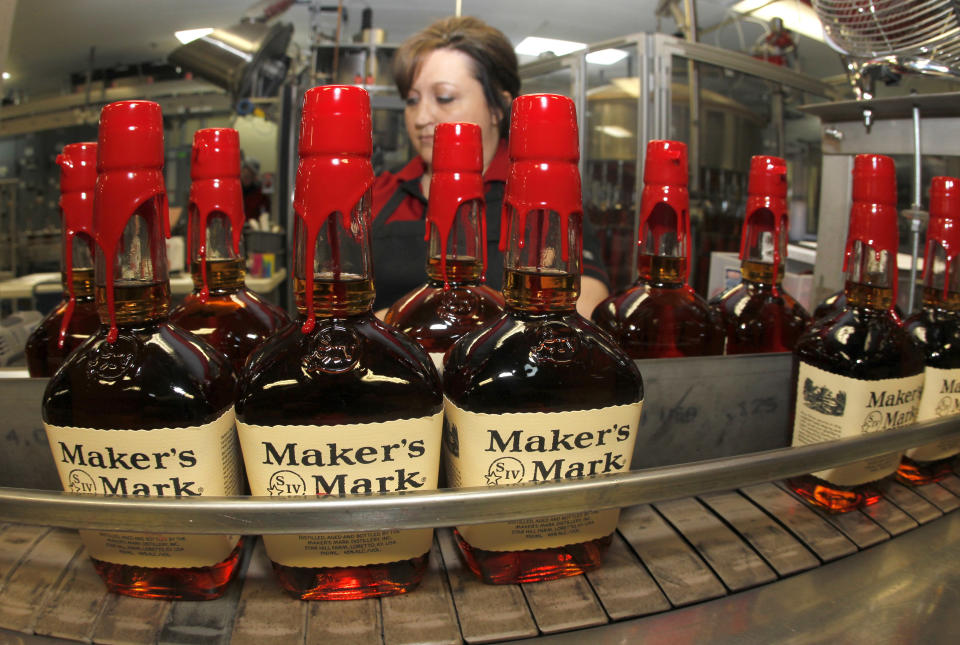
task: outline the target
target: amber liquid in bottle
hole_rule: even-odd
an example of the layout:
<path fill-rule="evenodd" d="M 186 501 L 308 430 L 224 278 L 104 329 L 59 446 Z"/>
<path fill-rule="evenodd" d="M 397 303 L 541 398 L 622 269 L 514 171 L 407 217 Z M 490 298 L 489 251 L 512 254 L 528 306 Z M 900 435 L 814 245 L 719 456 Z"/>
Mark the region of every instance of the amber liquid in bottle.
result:
<path fill-rule="evenodd" d="M 481 282 L 481 262 L 474 258 L 448 258 L 446 262 L 448 288 L 445 288 L 439 258 L 432 257 L 428 259 L 428 282 L 401 299 L 388 310 L 385 321 L 396 327 L 415 340 L 431 354 L 444 354 L 460 337 L 498 317 L 503 307 L 502 295 Z"/>
<path fill-rule="evenodd" d="M 391 306 L 385 317 L 386 322 L 396 327 L 422 345 L 431 355 L 438 369 L 442 369 L 443 355 L 459 338 L 497 318 L 503 310 L 503 298 L 501 294 L 484 284 L 483 233 L 481 218 L 485 215 L 473 199 L 461 205 L 453 215 L 453 220 L 445 245 L 439 239 L 442 234 L 437 224 L 429 219 L 430 239 L 426 270 L 428 280 L 426 284 L 410 292 Z"/>
<path fill-rule="evenodd" d="M 809 323 L 809 316 L 800 304 L 778 284 L 774 294 L 774 273 L 772 264 L 749 260 L 742 263 L 742 282 L 719 296 L 712 304 L 720 316 L 726 335 L 725 354 L 781 352 L 791 351 Z M 782 269 L 776 274 L 782 277 Z"/>
<path fill-rule="evenodd" d="M 312 293 L 315 327 L 305 334 L 303 327 L 308 320 L 307 282 L 302 276 L 304 236 L 299 217 L 296 222 L 297 256 L 294 285 L 298 315 L 293 324 L 285 326 L 251 355 L 241 378 L 241 394 L 237 406 L 238 421 L 258 426 L 329 426 L 386 422 L 438 414 L 442 409 L 442 394 L 437 374 L 424 350 L 404 334 L 378 320 L 371 311 L 376 292 L 365 260 L 355 260 L 353 272 L 347 269 L 349 255 L 344 245 L 331 253 L 330 246 L 349 237 L 343 230 L 317 241 L 317 256 L 335 257 L 336 271 L 314 272 Z M 289 566 L 273 561 L 274 572 L 281 586 L 297 598 L 308 600 L 352 600 L 405 593 L 417 587 L 428 564 L 428 552 L 405 560 L 359 566 L 325 567 Z M 369 218 L 369 212 L 353 214 L 354 218 Z M 356 249 L 355 259 L 369 254 Z M 366 200 L 358 206 L 359 211 L 366 209 Z M 365 240 L 352 246 L 358 247 L 369 243 Z M 367 231 L 369 224 L 357 225 Z"/>
<path fill-rule="evenodd" d="M 793 382 L 796 383 L 800 361 L 829 372 L 863 380 L 876 380 L 905 377 L 922 373 L 923 364 L 917 349 L 892 311 L 892 288 L 854 282 L 848 279 L 845 289 L 846 306 L 833 316 L 817 320 L 798 341 L 794 351 L 793 370 Z M 790 478 L 787 483 L 792 490 L 813 504 L 831 512 L 844 512 L 875 503 L 881 495 L 874 482 L 850 486 L 840 486 L 811 475 Z M 793 407 L 797 405 L 793 389 Z M 874 254 L 868 246 L 866 254 Z"/>
<path fill-rule="evenodd" d="M 108 342 L 110 318 L 101 271 L 107 270 L 98 252 L 96 302 L 102 324 L 97 332 L 69 357 L 60 372 L 49 382 L 45 396 L 44 421 L 50 425 L 67 427 L 138 430 L 191 427 L 212 423 L 232 407 L 236 391 L 235 377 L 226 359 L 198 338 L 168 322 L 170 292 L 165 263 L 153 271 L 154 281 L 118 278 L 114 283 L 115 319 L 118 331 L 116 342 Z M 164 568 L 133 566 L 92 559 L 95 568 L 111 592 L 143 598 L 204 600 L 219 597 L 237 570 L 242 540 L 222 562 L 206 567 Z M 127 230 L 139 230 L 142 246 L 148 246 L 151 239 L 162 239 L 156 211 L 146 219 L 134 214 Z"/>
<path fill-rule="evenodd" d="M 613 334 L 622 348 L 634 359 L 717 355 L 723 353 L 723 338 L 716 315 L 711 311 L 708 304 L 685 283 L 686 258 L 642 253 L 638 257 L 639 279 L 635 285 L 622 294 L 607 299 L 596 308 L 592 317 L 599 327 Z"/>
<path fill-rule="evenodd" d="M 93 267 L 73 268 L 73 289 L 75 297 L 75 304 L 62 348 L 59 342 L 62 323 L 69 304 L 69 299 L 65 298 L 44 318 L 28 339 L 25 352 L 29 375 L 33 377 L 49 377 L 53 375 L 69 354 L 94 333 L 100 324 L 94 297 L 93 280 Z"/>
<path fill-rule="evenodd" d="M 923 293 L 923 308 L 905 321 L 906 329 L 922 348 L 927 366 L 947 370 L 960 369 L 960 292 L 951 290 L 944 294 L 943 286 L 925 286 Z M 922 485 L 937 481 L 951 474 L 956 455 L 930 461 L 915 460 L 905 454 L 897 471 L 897 478 L 908 485 Z M 940 387 L 938 383 L 931 383 L 928 387 Z M 949 414 L 955 414 L 952 405 Z"/>
<path fill-rule="evenodd" d="M 467 335 L 450 350 L 444 373 L 445 395 L 456 407 L 469 412 L 492 414 L 586 410 L 635 403 L 643 396 L 642 380 L 636 366 L 620 349 L 611 346 L 607 336 L 575 311 L 580 281 L 577 271 L 507 266 L 504 278 L 505 313 L 491 325 Z M 457 530 L 455 534 L 468 567 L 486 583 L 507 584 L 542 581 L 582 574 L 601 566 L 612 536 L 557 547 L 516 551 L 494 551 L 473 547 Z"/>
<path fill-rule="evenodd" d="M 199 336 L 228 357 L 237 373 L 241 370 L 248 355 L 280 327 L 289 322 L 285 313 L 244 286 L 245 269 L 241 258 L 208 260 L 206 264 L 207 280 L 210 295 L 205 299 L 201 297 L 202 281 L 199 262 L 192 262 L 191 267 L 195 288 L 171 314 L 171 318 L 175 324 Z"/>

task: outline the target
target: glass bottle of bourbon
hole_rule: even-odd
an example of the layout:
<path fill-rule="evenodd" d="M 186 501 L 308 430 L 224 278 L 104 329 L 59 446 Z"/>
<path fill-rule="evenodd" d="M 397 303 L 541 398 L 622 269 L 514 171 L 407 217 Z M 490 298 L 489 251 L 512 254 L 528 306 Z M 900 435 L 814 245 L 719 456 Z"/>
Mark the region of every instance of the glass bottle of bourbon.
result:
<path fill-rule="evenodd" d="M 188 213 L 188 254 L 195 288 L 171 314 L 171 320 L 180 327 L 196 334 L 228 357 L 238 374 L 248 355 L 266 338 L 289 321 L 285 312 L 265 301 L 244 286 L 245 268 L 240 246 L 242 230 L 245 220 L 239 174 L 240 163 L 239 138 L 236 130 L 228 128 L 199 129 L 194 136 L 191 170 L 192 180 Z"/>
<path fill-rule="evenodd" d="M 511 112 L 510 165 L 504 204 L 501 245 L 504 254 L 505 312 L 495 323 L 462 337 L 448 353 L 444 372 L 445 402 L 445 454 L 450 487 L 495 486 L 622 472 L 629 469 L 642 406 L 644 384 L 633 361 L 575 309 L 580 286 L 582 209 L 577 128 L 573 102 L 564 96 L 528 95 L 515 99 Z M 468 567 L 485 582 L 501 584 L 540 581 L 580 574 L 600 566 L 619 516 L 618 508 L 488 524 L 457 527 L 456 536 Z"/>
<path fill-rule="evenodd" d="M 894 161 L 882 155 L 858 155 L 854 160 L 851 214 L 844 263 L 846 304 L 839 312 L 814 322 L 810 329 L 798 340 L 794 350 L 793 370 L 795 378 L 793 445 L 798 446 L 900 428 L 916 421 L 923 384 L 923 356 L 892 309 L 896 298 L 898 241 Z M 789 486 L 810 503 L 833 512 L 846 512 L 874 502 L 880 497 L 873 483 L 896 471 L 901 455 L 894 453 L 788 480 Z"/>
<path fill-rule="evenodd" d="M 649 141 L 647 148 L 641 204 L 637 283 L 622 294 L 611 296 L 597 306 L 592 315 L 597 326 L 611 333 L 625 351 L 634 359 L 696 356 L 722 354 L 724 338 L 716 315 L 705 301 L 688 284 L 691 237 L 690 233 L 687 154 L 685 144 L 674 141 Z"/>
<path fill-rule="evenodd" d="M 960 413 L 960 268 L 956 261 L 960 245 L 960 179 L 949 177 L 933 177 L 930 190 L 930 213 L 924 269 L 923 307 L 905 322 L 906 329 L 921 346 L 925 357 L 924 390 L 918 413 L 918 421 L 927 421 Z M 906 451 L 897 473 L 898 479 L 908 484 L 919 485 L 939 480 L 949 474 L 953 457 L 960 452 L 960 439 L 948 438 Z"/>
<path fill-rule="evenodd" d="M 294 201 L 295 291 L 299 316 L 256 350 L 245 365 L 237 407 L 238 429 L 253 495 L 289 496 L 338 495 L 435 489 L 437 485 L 442 428 L 442 396 L 439 377 L 425 350 L 402 333 L 376 319 L 372 312 L 374 293 L 370 246 L 370 190 L 374 177 L 370 160 L 372 145 L 369 96 L 360 87 L 331 85 L 313 88 L 305 93 L 299 141 L 299 163 Z M 264 536 L 265 546 L 281 586 L 296 597 L 311 600 L 347 600 L 404 593 L 417 586 L 425 570 L 433 534 L 431 529 L 401 531 L 375 530 L 362 533 Z"/>
<path fill-rule="evenodd" d="M 60 205 L 63 231 L 62 280 L 66 297 L 41 322 L 28 339 L 25 352 L 29 375 L 33 377 L 51 377 L 72 351 L 97 330 L 99 323 L 94 295 L 93 278 L 93 241 L 91 235 L 93 192 L 96 179 L 96 143 L 76 143 L 66 145 L 56 161 L 60 168 Z"/>
<path fill-rule="evenodd" d="M 391 306 L 384 320 L 416 340 L 429 352 L 436 366 L 441 370 L 444 355 L 452 344 L 467 333 L 499 317 L 503 309 L 502 295 L 484 284 L 486 268 L 486 219 L 482 178 L 482 145 L 479 125 L 467 123 L 443 123 L 436 126 L 434 135 L 432 173 L 426 218 L 429 243 L 427 266 L 428 283 L 407 294 Z"/>
<path fill-rule="evenodd" d="M 809 316 L 802 306 L 782 288 L 782 282 L 787 243 L 788 220 L 786 199 L 787 191 L 786 162 L 781 158 L 769 156 L 754 156 L 751 161 L 747 203 L 740 248 L 742 282 L 716 297 L 711 305 L 720 318 L 725 334 L 725 354 L 736 354 L 792 351 L 796 341 L 809 324 Z"/>
<path fill-rule="evenodd" d="M 49 382 L 43 399 L 43 422 L 64 489 L 74 493 L 145 496 L 237 495 L 241 485 L 240 461 L 234 426 L 235 377 L 226 358 L 206 343 L 167 321 L 170 295 L 164 237 L 170 230 L 163 179 L 163 127 L 159 104 L 145 101 L 125 101 L 106 105 L 101 114 L 98 142 L 98 175 L 94 197 L 93 230 L 96 242 L 95 275 L 97 309 L 102 323 L 97 333 L 79 347 Z M 220 596 L 238 567 L 240 536 L 149 534 L 81 530 L 81 536 L 97 570 L 111 591 L 137 597 L 176 599 L 208 599 Z"/>

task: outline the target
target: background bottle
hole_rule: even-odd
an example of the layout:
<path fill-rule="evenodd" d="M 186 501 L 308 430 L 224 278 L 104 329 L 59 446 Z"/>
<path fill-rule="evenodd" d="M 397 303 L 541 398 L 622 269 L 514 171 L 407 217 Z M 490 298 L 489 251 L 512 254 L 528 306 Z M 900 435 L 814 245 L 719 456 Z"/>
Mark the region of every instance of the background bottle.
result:
<path fill-rule="evenodd" d="M 649 141 L 647 148 L 641 204 L 637 283 L 622 294 L 611 296 L 597 306 L 592 315 L 598 327 L 612 334 L 623 349 L 634 359 L 714 355 L 723 353 L 723 334 L 716 316 L 707 303 L 687 284 L 691 241 L 690 236 L 687 153 L 685 144 L 674 141 Z"/>
<path fill-rule="evenodd" d="M 955 261 L 960 247 L 960 179 L 949 177 L 933 177 L 930 190 L 930 216 L 924 265 L 923 307 L 904 322 L 906 329 L 922 348 L 925 357 L 924 390 L 919 406 L 918 421 L 927 421 L 960 413 L 960 268 Z M 951 472 L 951 462 L 960 449 L 960 439 L 948 438 L 906 451 L 897 472 L 898 479 L 909 484 L 920 485 L 941 479 Z"/>
<path fill-rule="evenodd" d="M 28 339 L 25 352 L 29 375 L 33 377 L 51 377 L 71 352 L 96 331 L 99 325 L 93 285 L 93 263 L 94 253 L 92 233 L 93 192 L 96 180 L 97 143 L 86 142 L 66 145 L 56 161 L 60 169 L 60 208 L 62 219 L 62 281 L 66 297 L 41 322 Z"/>
<path fill-rule="evenodd" d="M 250 352 L 281 326 L 289 322 L 287 315 L 246 288 L 244 283 L 245 269 L 241 246 L 242 230 L 245 220 L 240 179 L 240 161 L 239 138 L 237 131 L 229 128 L 209 128 L 196 131 L 194 138 L 191 168 L 192 181 L 188 211 L 188 253 L 195 288 L 171 314 L 171 320 L 179 326 L 198 335 L 227 356 L 238 374 Z"/>
<path fill-rule="evenodd" d="M 526 95 L 515 99 L 511 112 L 510 161 L 500 244 L 505 254 L 504 313 L 495 323 L 466 335 L 448 352 L 444 375 L 446 401 L 444 445 L 450 487 L 494 486 L 628 471 L 642 406 L 643 386 L 639 372 L 628 356 L 574 309 L 580 287 L 582 202 L 578 166 L 578 139 L 574 106 L 568 98 L 554 95 Z M 457 539 L 467 564 L 482 580 L 492 583 L 531 582 L 575 575 L 600 566 L 619 516 L 618 509 L 509 522 L 457 527 Z"/>
<path fill-rule="evenodd" d="M 809 323 L 809 316 L 802 306 L 782 288 L 782 282 L 787 246 L 788 219 L 786 198 L 787 192 L 787 169 L 784 159 L 768 156 L 754 156 L 751 160 L 747 202 L 740 247 L 742 281 L 716 298 L 710 305 L 718 315 L 725 334 L 725 354 L 735 354 L 792 351 L 796 341 Z"/>
<path fill-rule="evenodd" d="M 844 264 L 846 304 L 838 313 L 816 321 L 798 341 L 794 351 L 795 398 L 794 403 L 793 446 L 798 446 L 879 431 L 893 430 L 915 422 L 923 384 L 923 357 L 893 311 L 896 298 L 898 245 L 895 171 L 892 159 L 881 155 L 859 155 L 854 159 L 852 204 Z M 813 504 L 835 512 L 845 512 L 874 502 L 880 497 L 872 483 L 896 471 L 901 454 L 894 453 L 788 480 L 791 488 Z"/>
<path fill-rule="evenodd" d="M 372 146 L 369 96 L 358 87 L 322 86 L 305 93 L 299 143 L 299 163 L 294 203 L 295 291 L 299 316 L 256 350 L 244 368 L 237 407 L 239 431 L 252 494 L 290 496 L 369 493 L 434 489 L 437 485 L 442 427 L 442 393 L 436 371 L 424 349 L 400 332 L 376 319 L 372 312 L 374 293 L 370 246 L 370 190 L 374 177 L 370 161 Z M 340 534 L 264 536 L 264 543 L 281 586 L 298 598 L 315 600 L 364 598 L 408 592 L 418 584 L 426 568 L 433 533 L 431 529 Z"/>
<path fill-rule="evenodd" d="M 384 319 L 421 344 L 430 354 L 436 366 L 441 369 L 444 354 L 460 337 L 498 317 L 503 309 L 503 296 L 484 284 L 486 269 L 486 217 L 482 178 L 482 146 L 479 126 L 467 123 L 443 123 L 435 126 L 432 171 L 426 221 L 429 244 L 426 269 L 429 282 L 407 294 L 391 306 Z"/>
<path fill-rule="evenodd" d="M 95 264 L 96 303 L 102 326 L 70 356 L 48 384 L 43 401 L 43 421 L 64 488 L 77 493 L 157 496 L 234 495 L 239 493 L 241 477 L 234 425 L 235 379 L 226 358 L 207 344 L 168 322 L 169 290 L 164 235 L 170 231 L 163 180 L 163 127 L 159 104 L 145 101 L 125 101 L 106 105 L 101 114 L 98 142 L 98 176 L 94 198 L 93 231 L 97 242 Z M 79 532 L 96 568 L 111 591 L 139 597 L 176 599 L 207 599 L 219 596 L 236 571 L 240 550 L 240 536 L 137 534 L 84 530 Z"/>

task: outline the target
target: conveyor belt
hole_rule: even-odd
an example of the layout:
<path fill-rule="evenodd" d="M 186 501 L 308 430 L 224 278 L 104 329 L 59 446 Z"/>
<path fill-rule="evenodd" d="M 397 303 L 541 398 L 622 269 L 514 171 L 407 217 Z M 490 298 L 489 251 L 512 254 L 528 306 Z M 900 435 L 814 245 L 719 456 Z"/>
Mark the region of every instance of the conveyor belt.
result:
<path fill-rule="evenodd" d="M 960 513 L 960 477 L 952 476 L 940 483 L 912 489 L 891 482 L 885 485 L 883 500 L 866 510 L 835 517 L 814 511 L 776 483 L 760 484 L 739 490 L 626 508 L 604 567 L 585 576 L 518 586 L 488 586 L 477 581 L 461 562 L 450 530 L 437 530 L 429 571 L 420 589 L 405 596 L 350 602 L 299 602 L 278 588 L 259 540 L 246 551 L 242 576 L 221 599 L 209 602 L 176 602 L 133 599 L 107 594 L 74 531 L 7 524 L 0 529 L 0 642 L 51 642 L 44 637 L 93 643 L 227 643 L 258 645 L 325 642 L 402 644 L 411 643 L 484 643 L 557 634 L 565 642 L 635 641 L 644 635 L 724 642 L 770 642 L 791 637 L 804 643 L 836 638 L 848 642 L 895 642 L 923 632 L 925 642 L 957 642 L 960 618 L 953 618 L 960 584 Z M 891 577 L 912 590 L 904 596 L 931 604 L 900 611 L 890 638 L 879 636 L 875 625 L 861 628 L 843 619 L 845 595 L 858 591 L 856 614 L 862 618 L 872 602 L 881 613 L 898 603 Z M 818 635 L 817 615 L 835 617 L 830 629 L 852 631 Z M 936 632 L 927 624 L 933 614 L 947 622 Z M 832 574 L 834 567 L 861 578 L 854 582 Z M 798 629 L 800 612 L 811 624 Z M 943 613 L 944 602 L 953 603 L 953 613 Z M 930 571 L 942 572 L 942 580 L 930 579 Z M 808 583 L 813 576 L 833 582 Z M 786 612 L 772 621 L 770 611 Z M 875 571 L 876 583 L 863 577 Z M 920 593 L 937 586 L 940 592 Z"/>

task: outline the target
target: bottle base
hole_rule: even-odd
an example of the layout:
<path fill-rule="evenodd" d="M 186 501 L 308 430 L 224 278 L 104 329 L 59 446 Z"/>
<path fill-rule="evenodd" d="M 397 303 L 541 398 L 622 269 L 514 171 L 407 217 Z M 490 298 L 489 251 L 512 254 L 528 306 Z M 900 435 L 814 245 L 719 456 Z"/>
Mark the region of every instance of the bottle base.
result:
<path fill-rule="evenodd" d="M 303 600 L 353 600 L 403 594 L 413 590 L 418 586 L 426 570 L 429 558 L 429 551 L 421 556 L 402 561 L 364 566 L 315 568 L 309 567 L 292 567 L 272 562 L 275 574 L 281 587 L 296 598 Z"/>
<path fill-rule="evenodd" d="M 465 562 L 472 572 L 486 584 L 513 584 L 545 581 L 579 575 L 595 569 L 600 566 L 612 540 L 612 535 L 589 541 L 556 548 L 501 552 L 484 550 L 473 547 L 462 537 L 458 531 L 453 531 Z"/>
<path fill-rule="evenodd" d="M 904 456 L 896 474 L 897 480 L 909 486 L 918 486 L 936 482 L 951 474 L 955 456 L 939 460 L 926 462 L 915 461 Z"/>
<path fill-rule="evenodd" d="M 880 499 L 881 495 L 874 482 L 850 486 L 838 486 L 811 475 L 806 475 L 789 479 L 785 481 L 790 489 L 811 505 L 833 513 L 844 513 L 877 503 Z"/>
<path fill-rule="evenodd" d="M 207 567 L 183 568 L 165 568 L 143 567 L 111 563 L 91 558 L 95 569 L 102 579 L 110 592 L 138 598 L 176 600 L 213 600 L 223 595 L 227 586 L 238 571 L 244 541 L 242 537 L 237 545 L 227 558 L 217 564 Z"/>

